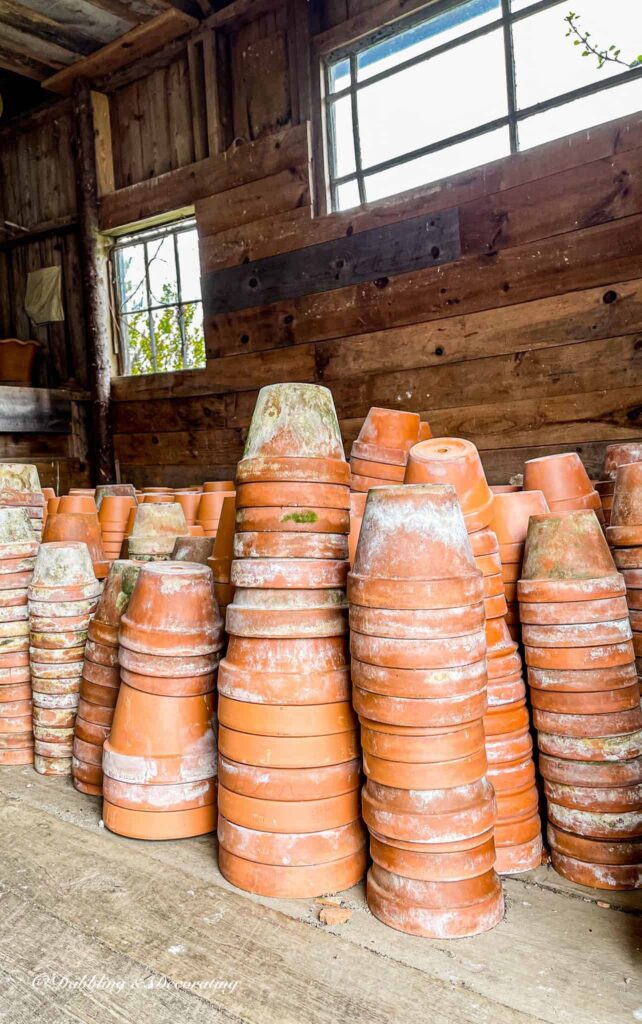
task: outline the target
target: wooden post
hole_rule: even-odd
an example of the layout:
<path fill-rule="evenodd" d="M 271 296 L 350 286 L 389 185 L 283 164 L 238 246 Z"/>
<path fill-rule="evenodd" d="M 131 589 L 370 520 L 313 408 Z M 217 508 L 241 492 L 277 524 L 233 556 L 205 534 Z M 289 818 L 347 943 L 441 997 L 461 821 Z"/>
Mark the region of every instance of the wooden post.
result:
<path fill-rule="evenodd" d="M 107 259 L 105 245 L 99 231 L 98 212 L 98 195 L 94 121 L 91 90 L 87 81 L 81 79 L 74 82 L 73 105 L 76 140 L 75 160 L 82 284 L 88 345 L 90 384 L 92 403 L 92 463 L 93 475 L 97 483 L 113 482 L 115 475 L 113 441 L 110 426 L 110 398 L 111 376 L 110 341 L 110 316 L 107 281 Z"/>

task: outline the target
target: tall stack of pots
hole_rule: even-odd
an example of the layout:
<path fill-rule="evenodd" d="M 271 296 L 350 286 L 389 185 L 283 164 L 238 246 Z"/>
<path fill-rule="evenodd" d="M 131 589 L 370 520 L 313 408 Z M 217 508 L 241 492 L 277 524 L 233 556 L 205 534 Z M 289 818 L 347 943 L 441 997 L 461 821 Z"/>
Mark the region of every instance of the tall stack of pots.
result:
<path fill-rule="evenodd" d="M 629 614 L 638 678 L 642 692 L 642 462 L 621 465 L 616 472 L 614 496 L 610 524 L 606 530 L 606 538 L 613 551 L 613 558 L 625 581 Z"/>
<path fill-rule="evenodd" d="M 604 522 L 601 498 L 594 487 L 578 454 L 574 452 L 568 452 L 525 461 L 523 490 L 538 490 L 543 492 L 549 508 L 552 512 L 587 509 L 594 510 L 600 522 Z"/>
<path fill-rule="evenodd" d="M 452 485 L 459 499 L 476 565 L 483 575 L 488 665 L 488 709 L 484 719 L 489 767 L 488 776 L 497 793 L 497 821 L 495 830 L 496 868 L 501 874 L 516 873 L 536 867 L 541 861 L 542 841 L 537 792 L 521 659 L 506 622 L 507 606 L 497 537 L 489 527 L 495 498 L 488 485 L 477 449 L 471 442 L 456 438 L 439 438 L 418 444 L 410 451 L 406 476 L 406 483 L 427 482 Z"/>
<path fill-rule="evenodd" d="M 137 507 L 136 497 L 129 495 L 105 494 L 102 498 L 98 512 L 98 516 L 105 556 L 111 562 L 119 558 L 129 516 L 130 510 Z"/>
<path fill-rule="evenodd" d="M 368 413 L 357 438 L 352 445 L 350 460 L 352 490 L 365 493 L 372 487 L 403 483 L 409 449 L 420 440 L 431 436 L 428 424 L 421 424 L 419 414 L 403 411 L 372 407 Z"/>
<path fill-rule="evenodd" d="M 121 616 L 127 608 L 141 566 L 130 561 L 120 560 L 113 563 L 95 612 L 88 626 L 88 638 L 86 646 L 77 715 L 75 719 L 72 764 L 72 777 L 75 788 L 84 793 L 97 796 L 102 795 L 102 755 L 104 739 L 109 735 L 120 684 L 120 672 L 118 664 L 118 629 Z"/>
<path fill-rule="evenodd" d="M 207 563 L 212 570 L 214 576 L 216 597 L 219 607 L 224 618 L 228 605 L 233 601 L 234 587 L 231 581 L 231 569 L 233 558 L 234 537 L 236 522 L 236 510 L 235 495 L 227 493 L 224 500 L 216 536 L 213 542 L 211 554 Z"/>
<path fill-rule="evenodd" d="M 103 747 L 103 820 L 110 830 L 129 837 L 143 839 L 175 839 L 208 833 L 216 827 L 216 772 L 215 703 L 216 671 L 223 640 L 223 626 L 216 603 L 211 570 L 206 566 L 187 562 L 151 562 L 141 567 L 127 609 L 121 617 L 118 636 L 121 682 L 109 737 Z"/>
<path fill-rule="evenodd" d="M 363 814 L 371 836 L 372 867 L 368 875 L 367 894 L 370 911 L 389 926 L 414 934 L 438 938 L 472 935 L 495 926 L 504 914 L 501 885 L 494 868 L 495 795 L 488 781 L 483 722 L 486 705 L 486 647 L 482 576 L 476 566 L 457 499 L 452 486 L 416 485 L 374 489 L 369 492 L 354 566 L 348 577 L 354 707 L 360 718 L 366 784 L 363 793 Z"/>
<path fill-rule="evenodd" d="M 29 651 L 33 696 L 34 766 L 40 774 L 67 775 L 71 773 L 74 727 L 78 703 L 88 625 L 101 591 L 101 585 L 96 578 L 87 545 L 80 542 L 49 542 L 40 545 L 28 591 L 30 644 Z"/>
<path fill-rule="evenodd" d="M 32 701 L 29 661 L 29 631 L 27 597 L 27 587 L 31 581 L 38 544 L 25 508 L 0 507 L 0 766 L 33 764 Z"/>
<path fill-rule="evenodd" d="M 507 608 L 506 621 L 513 640 L 519 641 L 519 604 L 517 598 L 517 583 L 521 575 L 522 560 L 529 520 L 531 515 L 544 513 L 550 510 L 541 491 L 522 491 L 517 489 L 513 491 L 495 492 L 490 527 L 496 535 L 498 541 Z"/>
<path fill-rule="evenodd" d="M 40 542 L 42 538 L 42 528 L 45 505 L 45 498 L 40 487 L 38 472 L 35 466 L 26 464 L 0 463 L 0 508 L 24 508 L 28 516 L 35 539 Z"/>
<path fill-rule="evenodd" d="M 527 536 L 522 577 L 518 586 L 523 641 L 540 756 L 539 763 L 548 805 L 548 840 L 555 869 L 578 883 L 606 889 L 632 888 L 642 885 L 642 720 L 633 646 L 627 614 L 624 581 L 616 569 L 598 519 L 592 509 L 531 516 Z"/>
<path fill-rule="evenodd" d="M 302 898 L 345 889 L 357 882 L 365 871 L 367 855 L 359 802 L 360 762 L 356 722 L 351 708 L 345 588 L 349 523 L 349 474 L 331 394 L 326 388 L 301 383 L 265 387 L 259 393 L 237 477 L 237 526 L 231 575 L 235 596 L 227 611 L 228 649 L 219 671 L 219 866 L 224 876 L 239 888 L 271 896 Z"/>

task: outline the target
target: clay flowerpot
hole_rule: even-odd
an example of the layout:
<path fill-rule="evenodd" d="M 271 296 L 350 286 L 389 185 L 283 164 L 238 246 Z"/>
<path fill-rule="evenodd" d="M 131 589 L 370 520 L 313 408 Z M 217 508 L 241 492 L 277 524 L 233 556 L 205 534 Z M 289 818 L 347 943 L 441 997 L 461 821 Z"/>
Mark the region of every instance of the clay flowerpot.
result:
<path fill-rule="evenodd" d="M 130 497 L 135 505 L 137 504 L 136 491 L 133 485 L 124 483 L 116 484 L 105 484 L 97 486 L 94 494 L 97 509 L 100 511 L 103 499 L 107 496 L 121 496 Z"/>
<path fill-rule="evenodd" d="M 27 464 L 13 463 L 2 463 L 0 466 L 0 490 L 13 490 L 21 492 L 40 492 L 40 482 L 36 466 Z"/>
<path fill-rule="evenodd" d="M 348 595 L 351 603 L 385 608 L 389 606 L 392 587 L 397 607 L 444 608 L 480 602 L 483 595 L 483 579 L 476 567 L 460 508 L 453 488 L 449 486 L 418 485 L 376 489 L 369 492 L 353 569 L 348 578 Z"/>
<path fill-rule="evenodd" d="M 601 475 L 603 480 L 608 480 L 615 481 L 618 468 L 623 465 L 642 461 L 642 444 L 639 442 L 620 442 L 607 446 Z"/>
<path fill-rule="evenodd" d="M 60 602 L 90 599 L 98 594 L 99 586 L 94 573 L 92 562 L 87 544 L 79 542 L 53 542 L 41 544 L 37 555 L 30 587 L 30 597 L 37 601 L 50 601 Z"/>
<path fill-rule="evenodd" d="M 202 536 L 190 536 L 184 537 L 177 537 L 174 546 L 172 553 L 172 560 L 177 561 L 184 561 L 207 565 L 211 555 L 213 544 L 213 538 Z"/>
<path fill-rule="evenodd" d="M 492 509 L 492 517 L 489 525 L 496 535 L 500 545 L 523 545 L 526 539 L 529 521 L 531 516 L 545 513 L 549 511 L 543 492 L 535 490 L 496 493 Z M 502 557 L 502 561 L 507 560 Z"/>
<path fill-rule="evenodd" d="M 135 515 L 131 532 L 127 538 L 128 553 L 130 558 L 161 557 L 170 558 L 177 536 L 184 536 L 188 534 L 188 528 L 182 508 L 178 503 L 170 502 L 168 503 L 139 505 Z"/>
<path fill-rule="evenodd" d="M 212 551 L 207 563 L 212 570 L 216 584 L 229 584 L 231 576 L 231 567 L 233 556 L 235 521 L 236 512 L 235 505 L 235 500 L 233 496 L 226 496 L 222 508 L 216 536 L 213 544 Z"/>
<path fill-rule="evenodd" d="M 235 481 L 231 480 L 224 480 L 220 481 L 209 481 L 204 483 L 201 488 L 196 488 L 204 493 L 220 491 L 231 492 L 235 491 Z"/>
<path fill-rule="evenodd" d="M 553 501 L 566 501 L 583 498 L 593 492 L 592 484 L 578 454 L 572 452 L 542 457 L 526 461 L 524 465 L 524 490 L 540 490 L 549 504 Z"/>
<path fill-rule="evenodd" d="M 347 603 L 343 589 L 318 591 L 302 590 L 276 590 L 239 588 L 235 590 L 234 602 L 228 606 L 226 623 L 227 631 L 237 636 L 259 637 L 270 638 L 279 636 L 297 638 L 342 635 L 347 632 Z"/>
<path fill-rule="evenodd" d="M 79 513 L 88 515 L 95 514 L 97 510 L 95 501 L 93 497 L 85 495 L 75 495 L 69 494 L 60 498 L 57 511 L 61 514 L 75 514 Z"/>
<path fill-rule="evenodd" d="M 477 449 L 471 442 L 456 438 L 437 438 L 416 445 L 409 453 L 405 482 L 412 483 L 450 484 L 455 489 L 469 533 L 486 527 L 490 523 L 494 496 L 488 485 Z"/>
<path fill-rule="evenodd" d="M 352 487 L 355 488 L 355 479 L 368 479 L 372 478 L 377 482 L 373 485 L 396 483 L 402 483 L 405 475 L 405 467 L 386 464 L 357 458 L 352 456 L 350 460 Z M 358 491 L 363 489 L 357 486 Z"/>
<path fill-rule="evenodd" d="M 406 465 L 409 449 L 419 441 L 420 420 L 416 413 L 372 407 L 369 411 L 357 438 L 352 447 L 352 455 L 360 459 L 402 466 Z"/>
<path fill-rule="evenodd" d="M 260 389 L 248 433 L 242 461 L 256 459 L 292 457 L 310 459 L 335 459 L 345 462 L 342 440 L 331 393 L 327 388 L 309 384 L 288 383 L 271 385 Z"/>
<path fill-rule="evenodd" d="M 349 565 L 347 560 L 308 558 L 261 558 L 237 559 L 232 562 L 231 575 L 231 583 L 239 587 L 278 589 L 284 588 L 309 589 L 341 588 L 345 586 Z"/>
<path fill-rule="evenodd" d="M 18 572 L 30 567 L 29 562 L 23 566 L 19 565 L 20 560 L 33 558 L 37 554 L 38 542 L 34 537 L 28 516 L 25 510 L 21 508 L 0 508 L 0 572 Z"/>
<path fill-rule="evenodd" d="M 638 462 L 621 466 L 617 472 L 613 505 L 611 512 L 610 523 L 607 529 L 607 538 L 610 544 L 621 547 L 625 546 L 642 545 L 642 463 Z"/>
<path fill-rule="evenodd" d="M 129 517 L 130 510 L 137 507 L 136 499 L 132 496 L 114 495 L 107 494 L 103 497 L 98 514 L 100 524 L 103 532 L 117 530 L 123 534 Z"/>
<path fill-rule="evenodd" d="M 619 595 L 621 591 L 620 580 L 602 530 L 594 512 L 586 510 L 531 516 L 527 535 L 521 581 L 518 585 L 519 600 L 539 602 L 567 600 L 595 600 Z"/>
<path fill-rule="evenodd" d="M 223 504 L 227 496 L 225 492 L 209 492 L 200 495 L 197 508 L 196 521 L 202 524 L 216 522 L 220 519 Z"/>
<path fill-rule="evenodd" d="M 100 527 L 96 511 L 92 513 L 58 513 L 48 516 L 43 535 L 43 542 L 77 541 L 86 544 L 92 560 L 96 576 L 100 579 L 107 575 L 108 567 L 106 556 L 103 548 Z"/>
<path fill-rule="evenodd" d="M 152 563 L 142 567 L 126 612 L 120 620 L 119 642 L 132 651 L 153 655 L 165 654 L 175 657 L 208 655 L 222 647 L 223 626 L 215 600 L 212 573 L 207 567 L 193 563 L 170 562 L 166 563 Z"/>
<path fill-rule="evenodd" d="M 348 541 L 345 534 L 312 533 L 306 534 L 298 534 L 290 532 L 275 532 L 263 533 L 246 531 L 237 535 L 234 540 L 234 557 L 238 559 L 255 558 L 280 559 L 284 558 L 323 559 L 348 559 Z"/>
<path fill-rule="evenodd" d="M 188 525 L 194 524 L 202 494 L 198 492 L 175 492 L 173 496 L 174 501 L 181 505 Z"/>

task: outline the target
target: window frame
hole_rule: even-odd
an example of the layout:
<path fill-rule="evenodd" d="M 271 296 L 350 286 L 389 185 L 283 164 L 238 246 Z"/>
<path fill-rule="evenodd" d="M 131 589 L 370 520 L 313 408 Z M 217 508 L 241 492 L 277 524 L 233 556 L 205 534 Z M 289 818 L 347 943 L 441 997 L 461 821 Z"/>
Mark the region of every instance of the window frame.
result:
<path fill-rule="evenodd" d="M 434 0 L 404 17 L 349 42 L 319 54 L 320 64 L 323 134 L 325 141 L 325 191 L 329 198 L 329 212 L 341 212 L 337 202 L 337 190 L 341 185 L 357 181 L 360 207 L 367 204 L 365 180 L 369 177 L 435 152 L 448 150 L 453 146 L 501 128 L 509 128 L 510 155 L 520 152 L 518 133 L 519 123 L 541 113 L 607 90 L 642 77 L 642 66 L 633 68 L 520 109 L 517 102 L 512 26 L 525 19 L 559 5 L 560 0 L 539 0 L 518 11 L 512 11 L 510 0 L 500 0 L 501 10 L 494 20 L 428 51 L 410 58 L 365 79 L 357 82 L 357 58 L 360 53 L 385 39 L 395 36 L 463 4 L 467 0 Z M 503 43 L 506 65 L 507 114 L 475 127 L 380 162 L 364 170 L 361 158 L 357 95 L 360 90 L 498 29 L 503 30 Z M 336 154 L 331 109 L 335 102 L 347 96 L 351 97 L 355 171 L 341 175 L 336 174 Z M 350 60 L 350 84 L 337 92 L 331 90 L 330 67 L 342 60 Z M 390 199 L 399 192 L 385 198 Z"/>
<path fill-rule="evenodd" d="M 119 375 L 125 378 L 151 376 L 166 373 L 196 372 L 204 370 L 206 366 L 186 366 L 187 342 L 183 310 L 186 305 L 199 304 L 203 310 L 202 292 L 199 299 L 184 299 L 183 293 L 178 245 L 178 236 L 197 229 L 197 222 L 194 213 L 153 226 L 135 226 L 115 239 L 109 249 L 110 274 L 113 299 L 114 332 L 118 339 Z M 157 241 L 161 242 L 168 237 L 172 237 L 176 276 L 177 302 L 157 303 L 151 302 L 148 245 Z M 158 369 L 153 320 L 153 312 L 167 309 L 176 309 L 181 339 L 181 353 L 183 366 L 168 371 Z M 124 287 L 119 265 L 118 252 L 143 243 L 146 303 L 140 310 L 122 311 Z M 154 368 L 144 374 L 132 374 L 126 323 L 129 316 L 141 312 L 147 314 Z"/>

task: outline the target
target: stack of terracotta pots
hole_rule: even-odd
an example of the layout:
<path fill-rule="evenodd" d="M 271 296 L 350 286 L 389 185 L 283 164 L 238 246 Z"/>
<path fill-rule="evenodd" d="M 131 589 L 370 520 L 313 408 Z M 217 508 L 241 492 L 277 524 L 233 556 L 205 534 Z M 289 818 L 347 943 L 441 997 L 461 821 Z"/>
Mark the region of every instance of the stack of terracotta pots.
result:
<path fill-rule="evenodd" d="M 47 543 L 56 542 L 77 542 L 86 544 L 91 556 L 95 574 L 98 579 L 104 579 L 109 571 L 109 563 L 103 547 L 101 531 L 94 498 L 88 495 L 66 495 L 59 499 L 56 511 L 48 516 L 43 533 L 43 541 Z"/>
<path fill-rule="evenodd" d="M 175 491 L 172 498 L 176 503 L 180 504 L 183 510 L 188 527 L 191 531 L 196 524 L 196 519 L 201 498 L 201 491 Z"/>
<path fill-rule="evenodd" d="M 522 559 L 530 515 L 544 513 L 550 510 L 541 491 L 522 491 L 518 489 L 498 492 L 495 488 L 490 526 L 497 537 L 507 606 L 506 622 L 513 640 L 519 641 L 519 604 L 517 598 L 517 583 L 521 575 Z"/>
<path fill-rule="evenodd" d="M 234 492 L 220 490 L 203 492 L 199 497 L 198 508 L 196 516 L 196 524 L 201 527 L 205 536 L 215 538 L 218 528 L 222 512 L 223 504 L 226 498 L 232 496 Z"/>
<path fill-rule="evenodd" d="M 42 493 L 44 501 L 42 525 L 43 530 L 45 524 L 48 513 L 48 504 L 50 500 L 56 498 L 55 489 L 48 487 L 42 487 Z"/>
<path fill-rule="evenodd" d="M 624 579 L 627 590 L 627 601 L 638 677 L 642 693 L 642 462 L 621 465 L 617 470 L 610 526 L 606 529 L 607 540 L 613 550 L 613 558 Z"/>
<path fill-rule="evenodd" d="M 0 508 L 0 766 L 33 764 L 32 695 L 30 681 L 27 588 L 31 580 L 38 547 L 28 515 L 24 508 Z"/>
<path fill-rule="evenodd" d="M 460 503 L 475 562 L 483 577 L 488 665 L 488 708 L 484 721 L 487 739 L 488 775 L 497 793 L 497 822 L 495 831 L 496 867 L 501 874 L 522 872 L 541 864 L 542 840 L 525 687 L 517 645 L 510 633 L 506 622 L 507 606 L 497 537 L 488 525 L 492 517 L 495 497 L 488 486 L 477 448 L 470 441 L 454 438 L 440 438 L 418 444 L 410 451 L 406 476 L 407 484 L 422 481 L 453 485 Z"/>
<path fill-rule="evenodd" d="M 98 514 L 105 556 L 110 563 L 119 558 L 130 512 L 137 507 L 136 498 L 130 495 L 120 495 L 106 494 L 102 498 Z"/>
<path fill-rule="evenodd" d="M 594 487 L 578 454 L 572 452 L 542 457 L 526 461 L 524 465 L 524 490 L 538 490 L 544 493 L 549 509 L 554 512 L 585 509 L 593 509 L 602 523 L 604 521 L 600 496 Z"/>
<path fill-rule="evenodd" d="M 367 492 L 352 491 L 350 497 L 350 531 L 348 540 L 349 556 L 349 561 L 351 566 L 353 565 L 364 513 L 367 496 Z"/>
<path fill-rule="evenodd" d="M 44 515 L 45 499 L 40 487 L 38 472 L 35 466 L 26 464 L 0 463 L 0 508 L 24 508 L 28 515 L 34 536 L 37 541 L 42 541 L 42 527 Z"/>
<path fill-rule="evenodd" d="M 638 442 L 621 442 L 607 446 L 601 475 L 602 479 L 596 483 L 595 487 L 600 495 L 605 523 L 608 527 L 610 523 L 617 471 L 623 465 L 642 461 L 642 445 Z"/>
<path fill-rule="evenodd" d="M 225 617 L 226 609 L 233 599 L 234 587 L 231 581 L 231 570 L 233 555 L 234 536 L 236 523 L 236 512 L 235 495 L 228 493 L 224 500 L 216 536 L 212 545 L 212 551 L 207 563 L 213 571 L 215 586 L 215 593 L 221 614 Z"/>
<path fill-rule="evenodd" d="M 96 578 L 87 546 L 79 542 L 51 542 L 40 545 L 28 591 L 30 643 L 29 652 L 33 694 L 34 766 L 41 775 L 70 775 L 75 718 L 78 703 L 88 625 L 102 587 Z"/>
<path fill-rule="evenodd" d="M 224 630 L 215 599 L 212 572 L 207 566 L 185 562 L 157 562 L 142 566 L 125 614 L 121 617 L 118 637 L 121 683 L 109 737 L 105 740 L 103 754 L 103 817 L 106 827 L 119 834 L 139 839 L 175 839 L 207 833 L 216 828 L 216 748 L 214 728 L 216 673 Z"/>
<path fill-rule="evenodd" d="M 523 641 L 540 756 L 539 763 L 548 805 L 548 838 L 554 868 L 565 876 L 581 884 L 608 889 L 632 888 L 642 884 L 642 719 L 637 678 L 622 576 L 618 574 L 594 510 L 584 510 L 532 516 L 529 524 L 522 575 L 518 588 Z"/>
<path fill-rule="evenodd" d="M 74 728 L 72 775 L 75 788 L 84 793 L 97 796 L 102 795 L 102 753 L 104 740 L 109 735 L 120 684 L 120 672 L 118 664 L 118 631 L 121 616 L 127 609 L 141 566 L 130 561 L 121 560 L 113 563 L 93 618 L 89 622 L 78 708 Z"/>
<path fill-rule="evenodd" d="M 157 561 L 170 560 L 177 536 L 187 536 L 188 528 L 181 505 L 173 502 L 153 504 L 141 504 L 136 508 L 127 542 L 127 554 L 129 558 L 141 561 Z"/>
<path fill-rule="evenodd" d="M 350 461 L 352 491 L 366 492 L 373 486 L 388 486 L 396 482 L 403 482 L 409 449 L 421 439 L 420 428 L 427 439 L 431 436 L 428 424 L 421 424 L 418 414 L 409 412 L 372 407 L 369 412 L 357 437 L 352 446 Z"/>
<path fill-rule="evenodd" d="M 367 854 L 359 803 L 360 763 L 356 721 L 351 708 L 345 588 L 349 523 L 349 474 L 331 394 L 328 389 L 303 383 L 268 386 L 259 393 L 237 479 L 237 522 L 231 578 L 236 590 L 227 611 L 228 650 L 219 671 L 219 866 L 224 876 L 237 887 L 270 896 L 302 898 L 345 889 L 359 881 L 365 871 Z"/>
<path fill-rule="evenodd" d="M 503 914 L 502 889 L 494 869 L 495 853 L 493 838 L 497 802 L 488 779 L 482 718 L 486 709 L 486 650 L 482 576 L 476 566 L 455 492 L 451 486 L 418 485 L 373 489 L 369 493 L 354 565 L 348 579 L 354 706 L 360 721 L 366 783 L 363 793 L 363 815 L 370 832 L 373 864 L 368 876 L 367 897 L 372 914 L 396 929 L 429 937 L 458 937 L 483 932 L 498 923 Z"/>

